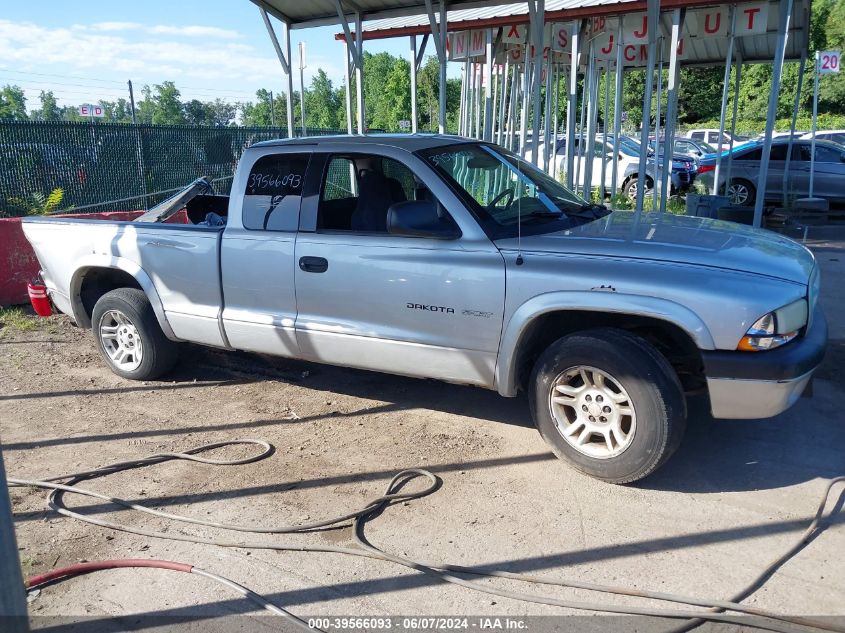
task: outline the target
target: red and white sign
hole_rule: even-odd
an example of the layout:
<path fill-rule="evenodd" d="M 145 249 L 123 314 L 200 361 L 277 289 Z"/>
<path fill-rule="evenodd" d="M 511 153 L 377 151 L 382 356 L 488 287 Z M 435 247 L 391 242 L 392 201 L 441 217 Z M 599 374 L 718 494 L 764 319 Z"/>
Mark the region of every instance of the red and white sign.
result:
<path fill-rule="evenodd" d="M 722 5 L 688 12 L 685 21 L 685 31 L 691 37 L 722 38 L 727 37 L 730 20 L 730 11 L 728 6 Z"/>
<path fill-rule="evenodd" d="M 467 54 L 469 47 L 469 30 L 460 32 L 448 33 L 447 46 L 448 59 L 451 61 L 465 60 L 467 58 Z"/>
<path fill-rule="evenodd" d="M 745 4 L 737 5 L 736 35 L 741 36 L 757 34 L 763 34 L 767 32 L 769 12 L 769 2 L 761 2 L 763 3 Z"/>
<path fill-rule="evenodd" d="M 469 54 L 471 57 L 482 56 L 486 54 L 486 30 L 474 30 L 469 32 Z"/>
<path fill-rule="evenodd" d="M 526 41 L 528 29 L 528 24 L 520 24 L 518 25 L 507 25 L 503 27 L 502 40 L 505 44 L 524 44 Z"/>
<path fill-rule="evenodd" d="M 98 105 L 87 104 L 79 105 L 78 111 L 80 116 L 89 117 L 96 117 L 100 118 L 105 116 L 104 108 Z"/>
<path fill-rule="evenodd" d="M 841 51 L 824 51 L 819 53 L 818 67 L 817 72 L 820 74 L 830 74 L 840 72 L 841 60 Z"/>

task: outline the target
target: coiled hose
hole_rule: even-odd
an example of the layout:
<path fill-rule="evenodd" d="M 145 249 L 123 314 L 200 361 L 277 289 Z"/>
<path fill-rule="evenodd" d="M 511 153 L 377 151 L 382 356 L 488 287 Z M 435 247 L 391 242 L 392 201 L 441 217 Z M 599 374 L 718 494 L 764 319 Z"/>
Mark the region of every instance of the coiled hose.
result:
<path fill-rule="evenodd" d="M 371 544 L 363 533 L 366 523 L 394 504 L 424 497 L 436 491 L 442 482 L 432 473 L 423 469 L 409 469 L 398 472 L 389 482 L 383 494 L 371 500 L 359 509 L 336 517 L 289 526 L 257 527 L 211 521 L 164 512 L 122 499 L 77 487 L 77 483 L 122 471 L 159 464 L 171 460 L 184 460 L 218 466 L 243 465 L 265 459 L 273 453 L 273 447 L 263 440 L 239 439 L 203 445 L 178 453 L 165 452 L 134 460 L 115 463 L 90 470 L 35 480 L 8 477 L 9 485 L 49 489 L 48 506 L 60 514 L 102 527 L 147 537 L 224 547 L 286 551 L 336 553 L 392 562 L 478 592 L 528 602 L 587 611 L 687 620 L 672 632 L 688 631 L 706 621 L 730 623 L 787 633 L 811 629 L 845 633 L 845 627 L 803 617 L 785 615 L 738 602 L 757 590 L 785 562 L 794 556 L 821 531 L 820 524 L 834 484 L 845 482 L 845 477 L 836 477 L 828 481 L 813 519 L 804 532 L 786 552 L 769 563 L 757 577 L 730 600 L 717 600 L 617 586 L 600 585 L 574 580 L 557 580 L 503 571 L 493 571 L 439 563 L 425 563 L 387 552 Z M 216 539 L 147 530 L 77 513 L 63 505 L 65 492 L 99 499 L 169 520 L 244 533 L 275 534 L 300 533 L 342 524 L 352 520 L 356 547 L 284 544 L 261 541 Z M 706 608 L 706 610 L 666 609 L 570 600 L 491 587 L 461 576 L 502 578 L 531 584 L 568 587 L 607 594 L 641 598 Z M 191 571 L 229 585 L 263 607 L 308 629 L 304 621 L 233 581 L 192 566 Z M 219 460 L 198 456 L 202 453 L 234 445 L 257 445 L 262 451 L 243 459 Z M 409 483 L 418 478 L 427 479 L 428 485 L 420 491 L 401 492 Z M 755 617 L 743 619 L 725 612 L 740 613 Z M 178 566 L 184 564 L 156 561 Z"/>

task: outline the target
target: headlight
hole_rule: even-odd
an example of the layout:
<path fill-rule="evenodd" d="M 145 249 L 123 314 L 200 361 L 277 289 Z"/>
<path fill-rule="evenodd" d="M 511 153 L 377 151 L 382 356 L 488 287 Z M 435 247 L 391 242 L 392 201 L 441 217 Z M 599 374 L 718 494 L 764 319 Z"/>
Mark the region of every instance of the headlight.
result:
<path fill-rule="evenodd" d="M 762 351 L 774 349 L 781 346 L 797 337 L 801 329 L 807 325 L 808 313 L 808 308 L 806 299 L 801 299 L 793 303 L 765 315 L 758 319 L 739 342 L 737 349 L 743 351 Z"/>

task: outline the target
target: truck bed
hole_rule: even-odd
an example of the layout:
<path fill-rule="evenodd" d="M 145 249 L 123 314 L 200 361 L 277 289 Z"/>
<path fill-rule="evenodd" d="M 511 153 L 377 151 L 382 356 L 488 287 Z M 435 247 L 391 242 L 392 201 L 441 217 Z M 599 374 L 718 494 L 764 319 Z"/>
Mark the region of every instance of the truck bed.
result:
<path fill-rule="evenodd" d="M 61 311 L 80 319 L 74 307 L 74 297 L 81 297 L 84 305 L 86 271 L 102 267 L 122 270 L 137 279 L 143 289 L 149 293 L 154 307 L 163 312 L 172 331 L 169 335 L 177 339 L 188 339 L 212 345 L 223 345 L 218 319 L 222 303 L 220 283 L 220 241 L 224 226 L 211 227 L 193 224 L 179 224 L 61 218 L 25 218 L 23 222 L 23 229 L 45 271 L 45 283 L 55 304 Z"/>

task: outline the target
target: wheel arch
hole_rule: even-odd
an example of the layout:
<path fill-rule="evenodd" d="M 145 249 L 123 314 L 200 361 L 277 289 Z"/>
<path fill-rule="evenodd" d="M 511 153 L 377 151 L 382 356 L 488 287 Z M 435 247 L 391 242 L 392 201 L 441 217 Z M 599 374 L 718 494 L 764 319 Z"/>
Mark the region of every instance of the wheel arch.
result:
<path fill-rule="evenodd" d="M 657 346 L 667 357 L 679 373 L 688 371 L 691 384 L 703 376 L 700 350 L 716 349 L 709 330 L 700 318 L 685 306 L 664 299 L 606 292 L 557 292 L 538 296 L 526 302 L 515 311 L 504 329 L 496 369 L 496 386 L 499 393 L 507 397 L 514 397 L 525 383 L 535 360 L 550 342 L 571 333 L 599 327 L 614 327 L 639 334 Z"/>
<path fill-rule="evenodd" d="M 75 322 L 81 327 L 90 328 L 92 311 L 97 300 L 108 291 L 123 287 L 133 287 L 143 291 L 151 304 L 162 331 L 168 339 L 178 340 L 168 323 L 160 297 L 149 275 L 137 264 L 124 258 L 111 257 L 107 259 L 92 258 L 83 260 L 72 276 L 69 290 Z"/>

